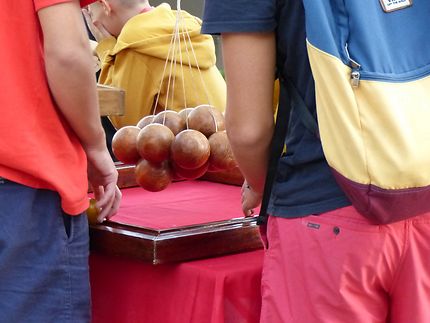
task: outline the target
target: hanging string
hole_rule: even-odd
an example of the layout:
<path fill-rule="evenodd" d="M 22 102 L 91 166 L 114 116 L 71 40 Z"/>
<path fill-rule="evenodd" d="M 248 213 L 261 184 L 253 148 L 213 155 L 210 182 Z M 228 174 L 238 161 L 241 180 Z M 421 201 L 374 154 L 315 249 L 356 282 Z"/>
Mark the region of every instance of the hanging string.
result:
<path fill-rule="evenodd" d="M 206 85 L 204 81 L 194 49 L 192 43 L 189 32 L 186 26 L 184 19 L 183 14 L 181 13 L 182 29 L 183 31 L 185 26 L 185 32 L 182 33 L 184 40 L 185 48 L 189 59 L 188 61 L 191 75 L 193 80 L 195 78 L 191 62 L 190 54 L 187 43 L 189 42 L 190 46 L 196 65 L 200 79 L 202 85 L 204 90 L 209 107 L 209 111 L 215 126 L 215 132 L 218 132 L 218 125 L 217 121 L 213 112 L 213 106 L 210 99 Z M 189 128 L 188 123 L 188 117 L 189 111 L 185 112 L 186 116 L 186 123 L 187 129 Z M 195 93 L 198 93 L 195 82 L 192 82 L 193 87 Z M 188 42 L 186 38 L 186 37 L 188 37 Z"/>
<path fill-rule="evenodd" d="M 172 44 L 174 40 L 174 32 L 173 34 L 170 42 L 169 49 L 165 63 L 163 70 L 162 76 L 160 82 L 158 90 L 156 97 L 156 100 L 154 105 L 152 114 L 156 115 L 155 114 L 161 92 L 162 85 L 164 80 L 165 73 L 167 68 L 167 66 L 169 59 L 170 53 L 172 49 Z"/>
<path fill-rule="evenodd" d="M 177 18 L 176 20 L 173 35 L 173 43 L 172 58 L 168 54 L 167 61 L 170 57 L 170 62 L 171 62 L 167 86 L 167 90 L 165 104 L 164 111 L 166 111 L 168 106 L 169 94 L 171 81 L 172 75 L 173 65 L 175 61 L 175 57 L 177 34 L 177 30 L 179 22 Z M 167 113 L 164 113 L 163 120 L 163 124 L 165 124 L 165 121 Z M 163 73 L 163 77 L 164 79 L 164 75 Z M 170 48 L 169 51 L 170 53 Z"/>
<path fill-rule="evenodd" d="M 183 98 L 184 102 L 184 107 L 185 109 L 188 108 L 186 95 L 185 90 L 185 79 L 183 62 L 182 53 L 181 39 L 180 34 L 183 34 L 183 27 L 181 24 L 181 32 L 178 31 L 179 48 L 180 48 L 179 54 L 180 60 L 181 73 L 182 81 Z M 177 10 L 177 20 L 180 21 L 180 15 L 182 14 L 182 10 Z M 184 41 L 184 45 L 186 46 L 186 44 Z M 187 118 L 187 112 L 186 114 L 186 120 Z M 179 9 L 180 9 L 180 3 L 179 5 Z M 192 82 L 193 84 L 195 83 L 193 82 Z"/>
<path fill-rule="evenodd" d="M 185 50 L 188 58 L 188 65 L 191 76 L 192 81 L 191 84 L 192 84 L 194 93 L 200 93 L 200 91 L 198 91 L 197 86 L 196 87 L 197 82 L 195 82 L 196 78 L 194 71 L 193 67 L 192 69 L 191 58 L 190 53 L 188 47 L 188 42 L 186 37 L 186 33 L 183 26 L 185 23 L 185 21 L 182 25 L 182 33 Z M 183 17 L 181 15 L 181 21 L 183 21 Z M 207 99 L 209 100 L 208 96 Z"/>
<path fill-rule="evenodd" d="M 171 84 L 172 82 L 172 89 L 170 93 L 168 92 L 167 96 L 166 97 L 166 101 L 165 110 L 168 106 L 169 96 L 170 94 L 170 106 L 174 107 L 173 106 L 174 104 L 175 84 L 176 78 L 177 72 L 176 74 L 177 66 L 177 51 L 179 47 L 179 46 L 176 45 L 174 51 L 173 50 L 174 56 L 172 57 L 171 64 L 171 71 L 173 71 L 173 73 L 171 73 L 172 79 Z M 175 45 L 177 41 L 178 40 L 175 33 L 176 40 L 175 38 Z"/>
<path fill-rule="evenodd" d="M 191 52 L 192 52 L 196 67 L 197 67 L 198 73 L 199 74 L 201 83 L 205 92 L 208 104 L 210 105 L 210 101 L 208 91 L 202 75 L 202 73 L 197 59 L 192 43 L 189 31 L 184 21 L 183 15 L 181 15 L 181 20 L 185 30 L 184 37 L 186 34 L 188 41 L 189 45 L 190 43 Z M 189 59 L 189 65 L 191 69 L 191 59 Z M 187 55 L 189 55 L 188 48 L 187 50 Z M 177 1 L 180 2 L 180 0 Z"/>
<path fill-rule="evenodd" d="M 192 66 L 191 52 L 194 60 L 207 102 L 210 107 L 210 111 L 215 125 L 215 130 L 218 131 L 218 125 L 212 111 L 213 107 L 211 104 L 209 93 L 202 74 L 192 43 L 189 30 L 188 29 L 185 22 L 184 15 L 181 8 L 181 0 L 177 0 L 177 6 L 176 19 L 170 43 L 168 52 L 158 90 L 153 108 L 152 114 L 156 115 L 156 110 L 160 99 L 161 91 L 167 68 L 168 63 L 170 60 L 170 65 L 169 74 L 167 82 L 167 90 L 164 111 L 167 110 L 169 99 L 170 98 L 172 106 L 174 102 L 175 85 L 177 64 L 177 59 L 179 55 L 180 70 L 182 79 L 182 88 L 184 104 L 184 109 L 188 108 L 186 96 L 185 78 L 182 51 L 181 36 L 182 34 L 184 48 L 188 58 L 188 68 L 189 66 L 192 81 L 191 82 L 195 94 L 199 93 L 196 86 L 194 70 Z M 186 111 L 186 127 L 189 128 L 188 123 L 188 111 Z M 163 124 L 165 124 L 166 116 L 167 113 L 164 113 Z M 172 79 L 173 66 L 174 64 L 175 72 Z M 181 26 L 181 30 L 179 30 L 179 26 Z M 170 87 L 172 87 L 172 91 L 170 91 Z"/>
<path fill-rule="evenodd" d="M 183 34 L 185 46 L 188 57 L 190 57 L 190 55 L 188 49 L 187 42 L 185 38 L 187 35 L 193 57 L 200 77 L 200 80 L 204 90 L 208 104 L 210 107 L 210 111 L 213 121 L 215 125 L 215 132 L 219 131 L 218 130 L 218 124 L 215 117 L 213 112 L 212 111 L 213 107 L 210 101 L 209 93 L 205 84 L 201 70 L 194 50 L 190 36 L 190 34 L 185 23 L 183 15 L 181 13 L 181 19 L 183 28 L 185 28 L 185 32 Z M 193 78 L 194 78 L 193 74 L 193 70 L 191 66 L 191 59 L 189 59 L 189 66 L 191 71 L 192 77 Z M 193 83 L 195 89 L 195 85 L 193 81 Z M 187 124 L 187 129 L 188 127 L 188 122 Z M 188 116 L 188 113 L 185 114 Z M 180 0 L 177 1 L 180 2 Z"/>

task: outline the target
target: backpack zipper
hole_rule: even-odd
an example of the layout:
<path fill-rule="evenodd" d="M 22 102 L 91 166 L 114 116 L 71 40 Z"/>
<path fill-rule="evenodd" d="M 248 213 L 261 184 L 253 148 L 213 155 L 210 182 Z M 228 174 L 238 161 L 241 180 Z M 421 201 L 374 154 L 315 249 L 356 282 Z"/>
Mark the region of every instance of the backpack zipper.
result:
<path fill-rule="evenodd" d="M 361 75 L 359 70 L 361 67 L 361 65 L 357 62 L 351 58 L 348 49 L 348 45 L 346 42 L 345 47 L 345 52 L 348 60 L 348 64 L 351 68 L 351 76 L 350 78 L 352 87 L 356 88 L 359 86 L 360 80 Z"/>

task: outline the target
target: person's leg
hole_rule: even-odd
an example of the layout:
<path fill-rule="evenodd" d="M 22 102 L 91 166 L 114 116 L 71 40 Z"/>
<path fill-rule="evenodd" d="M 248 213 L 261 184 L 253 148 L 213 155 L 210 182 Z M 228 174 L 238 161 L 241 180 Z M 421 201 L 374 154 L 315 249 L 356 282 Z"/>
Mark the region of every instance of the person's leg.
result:
<path fill-rule="evenodd" d="M 430 322 L 430 214 L 426 214 L 406 221 L 407 225 L 407 234 L 403 251 L 403 260 L 397 271 L 391 292 L 392 297 L 391 308 L 391 323 L 402 323 L 406 322 L 421 323 L 426 323 Z"/>
<path fill-rule="evenodd" d="M 389 313 L 389 297 L 388 292 L 394 272 L 401 260 L 402 251 L 401 247 L 404 229 L 404 223 L 388 226 L 377 226 L 371 224 L 351 207 L 347 207 L 315 216 L 293 219 L 270 217 L 268 225 L 268 249 L 265 256 L 262 281 L 262 306 L 261 323 L 343 323 L 347 322 L 362 323 L 386 323 Z"/>
<path fill-rule="evenodd" d="M 70 279 L 68 287 L 68 291 L 70 294 L 70 322 L 90 322 L 91 318 L 91 303 L 89 279 L 89 241 L 88 220 L 86 214 L 82 214 L 78 216 L 71 216 L 63 213 L 63 217 L 65 225 L 69 222 L 70 226 L 68 231 L 66 248 L 68 258 L 66 258 L 67 262 L 64 268 Z"/>
<path fill-rule="evenodd" d="M 46 190 L 37 190 L 7 181 L 0 181 L 0 322 L 40 323 L 59 322 L 90 322 L 90 303 L 88 271 L 88 224 L 84 215 L 71 218 L 65 215 L 60 208 L 60 201 L 57 193 Z"/>

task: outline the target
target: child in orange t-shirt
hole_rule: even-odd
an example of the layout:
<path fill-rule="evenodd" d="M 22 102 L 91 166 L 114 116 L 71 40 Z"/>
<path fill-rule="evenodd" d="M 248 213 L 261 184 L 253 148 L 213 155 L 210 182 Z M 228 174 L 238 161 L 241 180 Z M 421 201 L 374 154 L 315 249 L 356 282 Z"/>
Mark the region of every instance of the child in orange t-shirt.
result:
<path fill-rule="evenodd" d="M 0 215 L 0 322 L 63 322 L 71 320 L 78 322 L 89 322 L 90 303 L 88 275 L 88 225 L 85 211 L 88 206 L 88 180 L 93 187 L 101 209 L 99 220 L 111 217 L 118 209 L 121 193 L 116 186 L 117 172 L 106 147 L 103 128 L 100 123 L 95 80 L 92 68 L 92 58 L 86 36 L 78 0 L 15 0 L 4 2 L 0 15 L 3 26 L 0 31 L 0 38 L 5 45 L 0 53 L 0 60 L 8 62 L 2 70 L 2 92 L 0 99 L 2 114 L 0 121 Z M 82 1 L 83 6 L 91 1 Z"/>

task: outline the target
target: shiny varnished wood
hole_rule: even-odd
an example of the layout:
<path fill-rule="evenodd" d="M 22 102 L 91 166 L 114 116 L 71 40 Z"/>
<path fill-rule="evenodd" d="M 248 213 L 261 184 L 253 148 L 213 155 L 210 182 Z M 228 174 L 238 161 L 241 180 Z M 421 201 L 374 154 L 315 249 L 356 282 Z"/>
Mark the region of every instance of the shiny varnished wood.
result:
<path fill-rule="evenodd" d="M 129 257 L 154 264 L 161 264 L 216 256 L 253 250 L 263 248 L 259 236 L 255 218 L 240 218 L 229 220 L 182 227 L 172 229 L 158 230 L 107 221 L 100 225 L 91 226 L 91 248 L 96 251 L 111 255 Z"/>
<path fill-rule="evenodd" d="M 90 226 L 91 249 L 96 252 L 100 252 L 111 255 L 128 257 L 155 264 L 169 263 L 248 251 L 262 248 L 255 217 L 243 219 L 239 213 L 238 218 L 222 221 L 164 229 L 156 229 L 136 226 L 125 223 L 106 221 L 101 224 Z M 243 178 L 240 171 L 236 169 L 228 172 L 208 173 L 201 179 L 219 183 L 242 186 Z M 117 162 L 116 166 L 119 174 L 118 185 L 122 189 L 137 186 L 134 171 L 135 166 Z M 158 210 L 154 210 L 155 217 Z"/>

